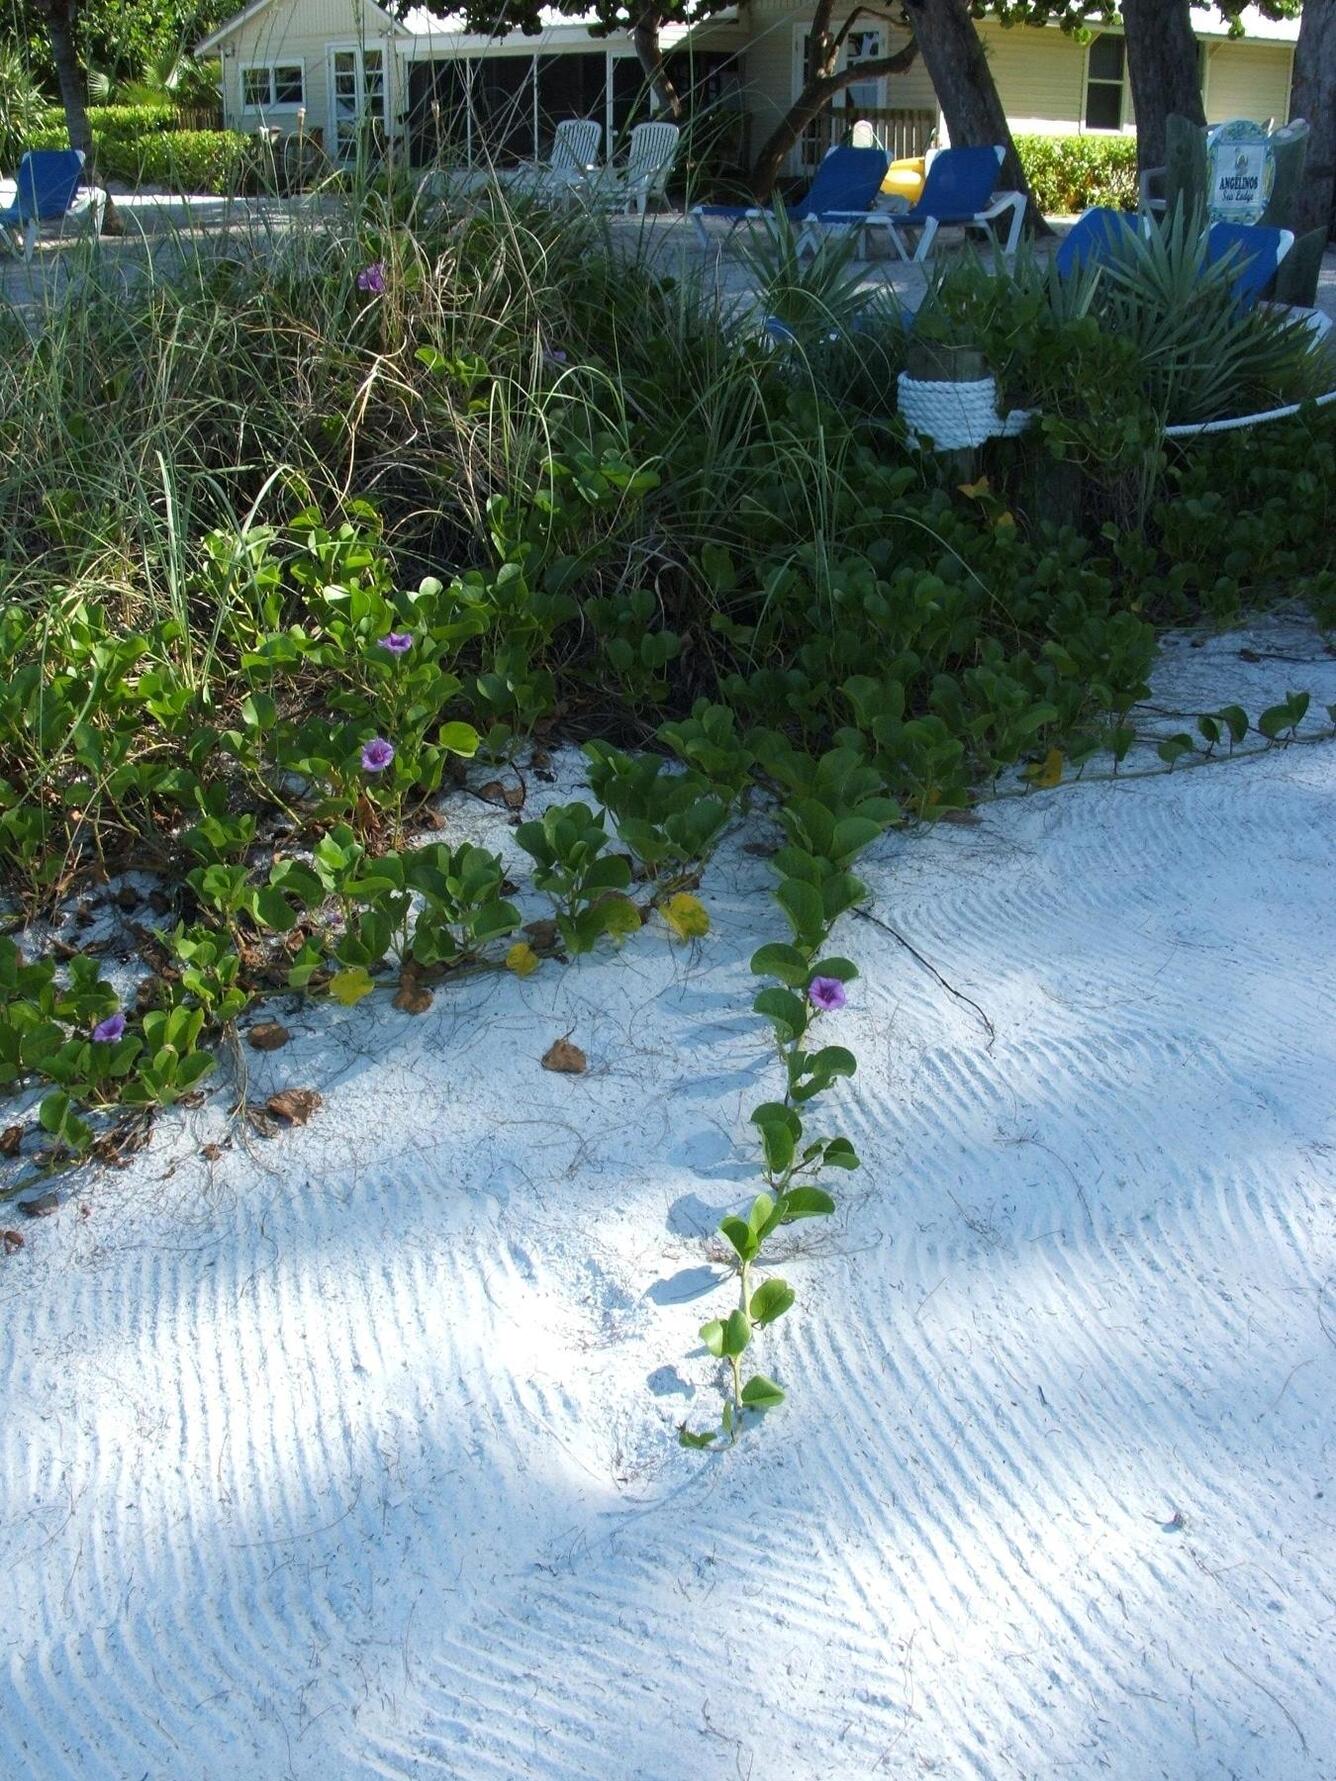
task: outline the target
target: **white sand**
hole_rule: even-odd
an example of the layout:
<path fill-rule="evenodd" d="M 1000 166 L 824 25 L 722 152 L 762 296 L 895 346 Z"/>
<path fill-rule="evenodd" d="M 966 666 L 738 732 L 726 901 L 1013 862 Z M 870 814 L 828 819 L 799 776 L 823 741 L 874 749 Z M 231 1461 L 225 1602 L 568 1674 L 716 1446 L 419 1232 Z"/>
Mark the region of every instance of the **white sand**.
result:
<path fill-rule="evenodd" d="M 853 918 L 838 937 L 866 974 L 830 1031 L 860 1054 L 857 1083 L 831 1100 L 866 1159 L 832 1227 L 800 1226 L 785 1268 L 800 1303 L 763 1346 L 791 1401 L 729 1456 L 693 1456 L 673 1444 L 675 1422 L 711 1416 L 718 1399 L 694 1330 L 732 1295 L 707 1263 L 706 1234 L 749 1191 L 747 1111 L 776 1086 L 745 960 L 778 931 L 764 863 L 729 840 L 703 889 L 716 927 L 694 950 L 648 930 L 619 955 L 454 988 L 417 1020 L 376 1005 L 284 1015 L 300 1036 L 272 1057 L 246 1053 L 258 1091 L 311 1084 L 327 1102 L 304 1131 L 234 1142 L 210 1165 L 198 1146 L 225 1133 L 223 1088 L 196 1114 L 172 1116 L 125 1173 L 85 1175 L 0 1270 L 5 1411 L 0 1445 L 0 1775 L 228 1781 L 362 1777 L 788 1778 L 842 1776 L 1324 1781 L 1336 1774 L 1336 1279 L 1333 983 L 1336 745 L 1320 742 L 1202 771 L 1061 789 L 987 806 L 980 824 L 888 839 L 865 863 L 874 908 L 988 1015 L 996 1035 L 883 931 Z M 1302 626 L 1271 626 L 1253 640 L 1267 659 L 1241 664 L 1235 640 L 1167 653 L 1156 701 L 1172 710 L 1237 699 L 1252 711 L 1293 686 L 1336 700 L 1336 667 Z M 544 1073 L 539 1055 L 568 1029 L 592 1060 L 582 1079 Z"/>

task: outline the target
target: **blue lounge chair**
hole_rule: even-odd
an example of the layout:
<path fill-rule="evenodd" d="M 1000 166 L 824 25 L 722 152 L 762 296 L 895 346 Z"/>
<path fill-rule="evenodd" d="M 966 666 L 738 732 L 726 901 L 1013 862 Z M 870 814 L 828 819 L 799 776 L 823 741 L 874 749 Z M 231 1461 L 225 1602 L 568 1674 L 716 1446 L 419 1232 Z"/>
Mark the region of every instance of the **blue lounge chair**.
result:
<path fill-rule="evenodd" d="M 1320 310 L 1261 301 L 1295 239 L 1291 231 L 1277 228 L 1219 222 L 1211 225 L 1206 238 L 1206 263 L 1212 266 L 1226 261 L 1232 270 L 1235 294 L 1240 308 L 1246 310 L 1260 305 L 1305 322 L 1318 339 L 1323 339 L 1332 327 L 1332 319 Z M 1119 260 L 1119 244 L 1153 226 L 1149 218 L 1098 207 L 1084 213 L 1062 241 L 1054 257 L 1060 275 L 1065 276 L 1089 264 L 1108 265 Z"/>
<path fill-rule="evenodd" d="M 799 245 L 808 239 L 808 227 L 816 226 L 812 245 L 819 245 L 821 226 L 829 220 L 845 227 L 868 212 L 889 167 L 889 157 L 881 149 L 838 146 L 822 160 L 806 194 L 786 211 L 790 219 L 803 224 Z M 723 205 L 696 205 L 690 213 L 703 247 L 708 247 L 705 219 L 727 220 L 733 229 L 745 222 L 774 223 L 775 215 L 773 208 Z"/>
<path fill-rule="evenodd" d="M 85 158 L 82 150 L 30 150 L 23 155 L 16 178 L 16 200 L 0 212 L 0 236 L 20 247 L 26 261 L 33 257 L 41 222 L 63 219 L 74 210 L 91 208 L 98 224 L 106 201 L 105 194 L 96 188 L 89 190 L 82 205 L 75 202 L 82 178 Z"/>
<path fill-rule="evenodd" d="M 905 262 L 911 259 L 903 232 L 921 230 L 913 261 L 919 264 L 928 258 L 938 229 L 944 225 L 987 228 L 993 221 L 1010 211 L 1011 220 L 1003 252 L 1010 255 L 1016 251 L 1026 208 L 1025 194 L 1013 191 L 995 192 L 994 188 L 1005 154 L 1003 147 L 948 148 L 935 155 L 929 164 L 922 194 L 913 208 L 899 212 L 875 210 L 862 219 L 830 219 L 839 223 L 886 228 L 899 255 Z"/>
<path fill-rule="evenodd" d="M 1103 266 L 1119 260 L 1121 249 L 1130 237 L 1141 233 L 1142 220 L 1137 214 L 1110 208 L 1092 208 L 1084 213 L 1066 234 L 1053 257 L 1060 276 L 1066 277 L 1091 265 Z"/>
<path fill-rule="evenodd" d="M 1306 324 L 1314 335 L 1314 344 L 1325 340 L 1333 326 L 1332 317 L 1319 309 L 1264 300 L 1264 294 L 1274 279 L 1278 266 L 1293 246 L 1295 238 L 1290 230 L 1258 225 L 1245 225 L 1217 222 L 1210 227 L 1207 239 L 1207 262 L 1214 264 L 1235 255 L 1235 289 L 1241 309 L 1261 307 Z"/>
<path fill-rule="evenodd" d="M 1241 308 L 1250 309 L 1257 304 L 1274 278 L 1279 265 L 1293 246 L 1295 237 L 1291 231 L 1272 227 L 1216 222 L 1210 227 L 1207 238 L 1207 263 L 1213 265 L 1230 258 L 1235 270 L 1235 290 Z"/>

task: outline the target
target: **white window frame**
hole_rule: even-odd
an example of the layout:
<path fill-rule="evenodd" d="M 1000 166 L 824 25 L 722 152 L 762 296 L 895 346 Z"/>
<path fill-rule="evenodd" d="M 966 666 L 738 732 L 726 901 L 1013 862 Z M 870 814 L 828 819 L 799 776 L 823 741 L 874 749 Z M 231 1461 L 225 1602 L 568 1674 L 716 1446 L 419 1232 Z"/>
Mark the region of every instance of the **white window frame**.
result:
<path fill-rule="evenodd" d="M 792 28 L 791 77 L 791 101 L 796 101 L 801 91 L 810 23 L 796 20 Z M 785 170 L 792 175 L 810 174 L 815 170 L 806 165 L 803 158 L 803 141 L 801 137 L 790 150 Z M 867 109 L 886 110 L 887 76 L 879 76 L 858 84 L 877 88 L 877 102 Z M 885 49 L 887 26 L 878 23 L 859 32 L 851 31 L 849 35 L 874 36 L 881 41 L 877 56 L 887 53 Z M 838 67 L 843 70 L 849 66 L 848 49 L 850 39 L 847 35 L 841 46 Z"/>
<path fill-rule="evenodd" d="M 239 71 L 239 89 L 240 107 L 243 113 L 261 115 L 271 111 L 295 113 L 306 106 L 307 74 L 304 57 L 293 56 L 267 62 L 242 64 Z M 280 69 L 300 69 L 303 95 L 300 100 L 279 102 L 274 97 L 277 85 L 276 72 Z M 248 101 L 246 94 L 246 76 L 263 71 L 267 76 L 269 98 L 259 103 Z"/>
<path fill-rule="evenodd" d="M 388 136 L 390 132 L 393 98 L 391 84 L 393 77 L 391 49 L 384 40 L 371 42 L 333 42 L 327 45 L 326 54 L 328 129 L 326 148 L 332 159 L 339 161 L 337 98 L 335 75 L 335 60 L 338 55 L 351 54 L 355 57 L 355 104 L 359 124 L 366 114 L 366 79 L 365 56 L 368 51 L 380 54 L 382 86 L 380 120 L 384 133 Z"/>
<path fill-rule="evenodd" d="M 842 47 L 841 61 L 844 67 L 856 66 L 863 60 L 881 59 L 885 54 L 885 27 L 877 25 L 859 30 L 851 30 Z M 876 111 L 886 109 L 887 76 L 876 76 L 866 81 L 854 83 L 856 87 L 875 89 L 875 96 L 871 103 L 862 108 Z M 876 49 L 854 60 L 852 65 L 849 54 L 849 43 L 855 37 L 876 39 Z M 846 102 L 854 88 L 845 89 Z"/>
<path fill-rule="evenodd" d="M 1130 113 L 1130 104 L 1126 41 L 1123 32 L 1105 31 L 1096 34 L 1085 47 L 1081 96 L 1080 133 L 1107 136 L 1122 134 L 1127 130 Z M 1115 38 L 1122 44 L 1123 54 L 1122 78 L 1120 84 L 1119 122 L 1116 126 L 1092 125 L 1087 122 L 1091 81 L 1090 64 L 1091 52 L 1099 39 L 1106 36 Z M 1094 84 L 1101 87 L 1111 87 L 1115 84 L 1112 80 L 1095 76 Z"/>

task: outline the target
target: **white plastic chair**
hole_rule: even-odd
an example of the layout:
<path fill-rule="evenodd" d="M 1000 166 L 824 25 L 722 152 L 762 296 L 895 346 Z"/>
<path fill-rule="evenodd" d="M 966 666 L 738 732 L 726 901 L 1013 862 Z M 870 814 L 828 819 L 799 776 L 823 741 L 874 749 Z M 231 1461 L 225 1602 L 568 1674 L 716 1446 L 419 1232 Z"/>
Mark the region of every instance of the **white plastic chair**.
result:
<path fill-rule="evenodd" d="M 549 166 L 554 170 L 566 170 L 587 174 L 596 168 L 602 141 L 602 125 L 594 119 L 581 118 L 564 120 L 557 124 Z"/>
<path fill-rule="evenodd" d="M 597 180 L 590 185 L 591 196 L 602 206 L 637 213 L 643 217 L 650 199 L 662 199 L 678 152 L 680 129 L 675 123 L 647 122 L 635 126 L 631 133 L 626 164 L 621 167 L 606 166 Z"/>
<path fill-rule="evenodd" d="M 546 164 L 534 163 L 527 171 L 533 175 L 533 188 L 545 195 L 568 195 L 597 171 L 603 131 L 601 124 L 591 118 L 564 119 L 557 124 L 550 157 Z"/>

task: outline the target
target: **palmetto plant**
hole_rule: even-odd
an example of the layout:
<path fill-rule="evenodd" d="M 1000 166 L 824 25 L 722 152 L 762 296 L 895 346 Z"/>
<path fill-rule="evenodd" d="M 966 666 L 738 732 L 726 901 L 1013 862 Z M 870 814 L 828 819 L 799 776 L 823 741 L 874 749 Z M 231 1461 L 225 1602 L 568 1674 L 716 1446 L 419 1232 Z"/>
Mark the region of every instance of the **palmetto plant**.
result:
<path fill-rule="evenodd" d="M 95 103 L 149 106 L 169 104 L 190 109 L 207 109 L 219 104 L 221 72 L 218 62 L 196 60 L 178 44 L 161 49 L 145 61 L 133 79 L 119 79 L 102 69 L 91 68 L 87 77 L 90 96 Z"/>
<path fill-rule="evenodd" d="M 1305 324 L 1267 307 L 1244 308 L 1237 295 L 1238 252 L 1210 264 L 1203 218 L 1178 211 L 1147 235 L 1129 229 L 1120 240 L 1116 256 L 1100 273 L 1093 306 L 1104 330 L 1134 343 L 1144 396 L 1168 423 L 1204 421 L 1226 414 L 1239 414 L 1317 393 L 1327 380 L 1323 355 L 1312 352 L 1312 338 Z"/>
<path fill-rule="evenodd" d="M 750 275 L 762 315 L 804 343 L 847 331 L 868 308 L 871 299 L 864 268 L 854 260 L 858 242 L 851 236 L 827 237 L 806 260 L 800 251 L 802 226 L 795 223 L 781 203 L 776 204 L 772 223 L 742 247 L 739 257 Z"/>
<path fill-rule="evenodd" d="M 32 74 L 28 59 L 16 45 L 0 45 L 0 171 L 13 173 L 32 133 L 45 121 L 49 106 Z"/>

